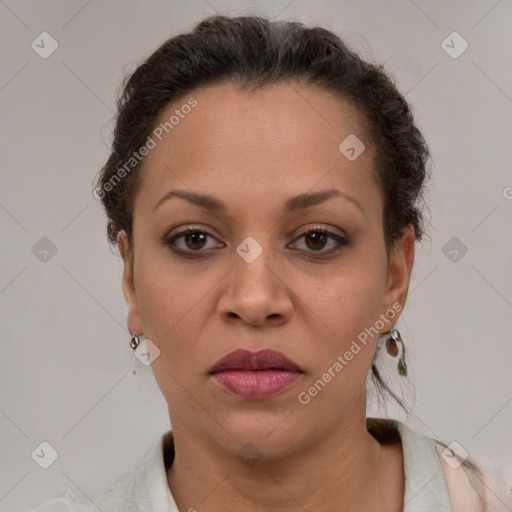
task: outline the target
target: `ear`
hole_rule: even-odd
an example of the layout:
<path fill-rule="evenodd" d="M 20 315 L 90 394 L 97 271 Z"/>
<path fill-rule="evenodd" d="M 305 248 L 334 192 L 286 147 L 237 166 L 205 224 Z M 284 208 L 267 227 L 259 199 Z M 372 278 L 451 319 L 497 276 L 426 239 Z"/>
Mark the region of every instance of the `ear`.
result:
<path fill-rule="evenodd" d="M 384 314 L 388 311 L 392 310 L 398 313 L 393 322 L 395 324 L 401 312 L 405 306 L 411 274 L 413 266 L 415 253 L 415 232 L 413 227 L 409 226 L 404 233 L 401 239 L 397 240 L 389 256 L 389 263 L 384 304 L 385 309 Z"/>
<path fill-rule="evenodd" d="M 128 307 L 127 320 L 127 325 L 130 332 L 139 335 L 143 332 L 137 299 L 137 294 L 135 286 L 134 277 L 133 252 L 133 247 L 130 248 L 130 244 L 126 232 L 123 230 L 119 232 L 117 239 L 120 252 L 124 263 L 124 267 L 122 281 L 122 288 L 126 303 Z"/>

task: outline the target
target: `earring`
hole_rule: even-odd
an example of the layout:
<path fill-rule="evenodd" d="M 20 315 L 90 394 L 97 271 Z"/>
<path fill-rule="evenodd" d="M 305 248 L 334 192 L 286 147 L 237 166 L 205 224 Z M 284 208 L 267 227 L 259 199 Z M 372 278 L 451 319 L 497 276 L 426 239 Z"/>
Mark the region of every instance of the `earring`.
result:
<path fill-rule="evenodd" d="M 399 351 L 397 343 L 400 343 L 402 347 L 402 354 L 398 362 L 397 368 L 400 375 L 405 376 L 407 375 L 407 366 L 405 360 L 405 346 L 400 334 L 398 330 L 392 328 L 389 332 L 389 335 L 386 341 L 386 348 L 387 352 L 390 356 L 395 357 L 398 355 Z"/>
<path fill-rule="evenodd" d="M 134 350 L 136 350 L 140 343 L 141 342 L 140 337 L 141 336 L 136 336 L 136 335 L 132 333 L 132 337 L 130 343 L 130 347 Z M 141 335 L 142 337 L 142 334 Z"/>

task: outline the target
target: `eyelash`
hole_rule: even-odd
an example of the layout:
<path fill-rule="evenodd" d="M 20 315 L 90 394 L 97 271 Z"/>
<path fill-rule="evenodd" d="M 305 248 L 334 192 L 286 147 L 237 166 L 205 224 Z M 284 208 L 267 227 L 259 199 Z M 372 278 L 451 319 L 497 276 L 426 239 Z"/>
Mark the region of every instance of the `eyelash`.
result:
<path fill-rule="evenodd" d="M 202 233 L 215 239 L 214 235 L 205 230 L 192 227 L 190 227 L 170 237 L 166 237 L 162 243 L 170 248 L 175 253 L 184 257 L 194 258 L 201 257 L 202 253 L 207 252 L 207 250 L 185 250 L 176 248 L 175 241 L 191 233 Z M 326 255 L 336 253 L 349 243 L 348 239 L 325 229 L 320 227 L 313 227 L 308 230 L 301 233 L 297 240 L 312 233 L 319 233 L 335 241 L 336 243 L 336 247 L 327 251 L 320 249 L 316 251 L 313 250 L 305 251 L 313 254 Z"/>

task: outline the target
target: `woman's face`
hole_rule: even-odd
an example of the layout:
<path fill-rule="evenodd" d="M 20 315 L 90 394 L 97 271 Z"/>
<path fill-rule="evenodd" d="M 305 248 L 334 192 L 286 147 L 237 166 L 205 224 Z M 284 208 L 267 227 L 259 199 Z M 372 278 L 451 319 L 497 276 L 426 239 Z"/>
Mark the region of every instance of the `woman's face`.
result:
<path fill-rule="evenodd" d="M 183 425 L 235 454 L 249 441 L 265 454 L 279 456 L 307 446 L 348 425 L 355 416 L 364 414 L 366 378 L 376 350 L 376 331 L 387 332 L 395 324 L 405 300 L 415 243 L 411 230 L 387 259 L 383 234 L 383 199 L 372 170 L 372 150 L 360 117 L 350 104 L 318 88 L 282 83 L 247 93 L 230 84 L 202 88 L 162 111 L 157 126 L 175 116 L 170 129 L 153 132 L 154 146 L 146 157 L 133 212 L 134 261 L 127 256 L 125 239 L 120 238 L 120 248 L 125 264 L 123 287 L 129 308 L 128 323 L 131 332 L 142 333 L 161 350 L 152 366 L 155 378 L 168 403 L 171 422 Z M 296 364 L 300 371 L 225 368 L 219 375 L 210 373 L 217 360 L 240 348 L 254 353 L 267 348 L 281 353 Z M 186 199 L 184 194 L 210 195 L 211 199 L 202 205 Z M 193 108 L 181 108 L 191 96 L 198 102 Z M 172 189 L 183 194 L 163 199 Z M 196 234 L 182 235 L 185 228 L 196 230 Z"/>

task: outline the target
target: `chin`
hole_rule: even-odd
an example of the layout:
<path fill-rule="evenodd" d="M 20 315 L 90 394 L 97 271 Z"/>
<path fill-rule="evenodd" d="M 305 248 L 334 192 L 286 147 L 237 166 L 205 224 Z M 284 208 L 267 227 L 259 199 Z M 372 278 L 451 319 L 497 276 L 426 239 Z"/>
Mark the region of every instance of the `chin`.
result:
<path fill-rule="evenodd" d="M 257 410 L 232 411 L 223 415 L 228 432 L 222 428 L 220 433 L 223 439 L 219 440 L 220 444 L 224 444 L 227 450 L 234 453 L 257 451 L 260 456 L 264 455 L 268 457 L 275 458 L 284 456 L 295 450 L 297 446 L 302 444 L 309 436 L 305 422 L 301 421 L 297 422 L 297 419 L 291 408 L 281 408 L 277 410 L 267 411 Z"/>

